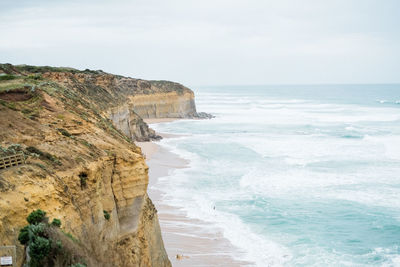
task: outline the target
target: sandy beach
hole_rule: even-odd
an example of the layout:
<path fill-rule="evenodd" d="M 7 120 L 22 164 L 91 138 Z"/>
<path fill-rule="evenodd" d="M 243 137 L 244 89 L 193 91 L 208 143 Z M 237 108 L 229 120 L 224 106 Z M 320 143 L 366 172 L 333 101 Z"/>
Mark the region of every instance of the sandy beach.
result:
<path fill-rule="evenodd" d="M 166 176 L 172 171 L 177 168 L 183 168 L 187 167 L 188 162 L 177 155 L 167 150 L 154 142 L 138 142 L 138 143 L 146 157 L 146 161 L 149 167 L 149 181 L 148 194 L 153 201 L 157 209 L 165 247 L 169 257 L 173 266 L 251 266 L 251 263 L 240 261 L 233 259 L 232 255 L 240 255 L 242 253 L 225 238 L 224 238 L 221 230 L 214 227 L 209 223 L 193 219 L 187 217 L 185 212 L 177 207 L 172 206 L 165 204 L 163 192 L 157 188 L 168 181 L 159 179 Z M 166 138 L 173 138 L 178 136 L 157 133 Z M 161 120 L 153 120 L 153 124 Z"/>
<path fill-rule="evenodd" d="M 148 118 L 146 119 L 142 119 L 148 124 L 158 123 L 167 122 L 171 122 L 179 119 L 177 118 Z"/>

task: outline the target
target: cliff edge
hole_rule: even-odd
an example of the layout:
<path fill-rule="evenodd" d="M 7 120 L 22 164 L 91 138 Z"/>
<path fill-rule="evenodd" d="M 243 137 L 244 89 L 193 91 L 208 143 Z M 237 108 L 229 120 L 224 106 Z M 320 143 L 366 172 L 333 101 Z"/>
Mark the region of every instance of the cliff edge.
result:
<path fill-rule="evenodd" d="M 195 107 L 193 92 L 179 84 L 165 81 L 147 81 L 119 76 L 97 71 L 79 71 L 74 69 L 0 64 L 0 157 L 23 152 L 26 164 L 0 170 L 0 246 L 17 245 L 17 262 L 19 266 L 26 261 L 26 252 L 17 240 L 19 231 L 26 223 L 25 217 L 35 209 L 45 210 L 50 218 L 58 218 L 63 222 L 62 231 L 73 238 L 81 248 L 80 257 L 88 266 L 171 266 L 164 248 L 156 210 L 147 194 L 148 178 L 148 169 L 140 149 L 132 141 L 143 141 L 160 138 L 144 122 L 142 118 L 163 117 L 198 117 Z M 68 266 L 75 263 L 72 257 L 62 264 L 54 259 L 53 266 Z"/>

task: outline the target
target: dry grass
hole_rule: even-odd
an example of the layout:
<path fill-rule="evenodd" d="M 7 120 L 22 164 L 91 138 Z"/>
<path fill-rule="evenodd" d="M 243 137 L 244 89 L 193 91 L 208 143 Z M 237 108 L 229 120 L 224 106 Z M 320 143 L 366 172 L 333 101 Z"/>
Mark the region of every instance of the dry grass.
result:
<path fill-rule="evenodd" d="M 92 259 L 87 250 L 77 239 L 69 235 L 64 233 L 60 228 L 54 227 L 48 227 L 46 231 L 49 237 L 49 238 L 53 240 L 55 246 L 61 243 L 61 249 L 56 249 L 57 253 L 53 254 L 52 257 L 54 261 L 53 263 L 55 267 L 62 266 L 68 266 L 79 263 L 84 264 L 87 266 L 99 266 L 98 262 L 94 259 Z"/>

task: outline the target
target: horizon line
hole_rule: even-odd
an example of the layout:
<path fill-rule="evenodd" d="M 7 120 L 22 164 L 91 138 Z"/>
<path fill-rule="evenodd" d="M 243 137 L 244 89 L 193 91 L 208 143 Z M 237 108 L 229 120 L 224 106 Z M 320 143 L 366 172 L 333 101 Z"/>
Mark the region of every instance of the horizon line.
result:
<path fill-rule="evenodd" d="M 333 85 L 331 86 L 338 85 L 400 85 L 400 82 L 379 82 L 367 83 L 363 82 L 349 83 L 344 83 L 340 82 L 338 83 L 328 82 L 326 83 L 275 83 L 255 84 L 229 84 L 211 85 L 213 84 L 205 85 L 188 85 L 191 87 L 233 87 L 250 86 L 254 87 L 259 86 L 309 86 L 328 85 Z"/>

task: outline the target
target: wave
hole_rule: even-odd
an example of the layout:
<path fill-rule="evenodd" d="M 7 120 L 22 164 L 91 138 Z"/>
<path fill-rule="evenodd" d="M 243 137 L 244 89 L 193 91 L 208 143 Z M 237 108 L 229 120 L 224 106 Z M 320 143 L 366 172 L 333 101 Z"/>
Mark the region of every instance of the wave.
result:
<path fill-rule="evenodd" d="M 376 102 L 381 103 L 379 104 L 391 105 L 395 105 L 400 104 L 400 100 L 376 100 Z"/>
<path fill-rule="evenodd" d="M 232 244 L 245 252 L 242 258 L 238 258 L 238 255 L 234 254 L 231 256 L 240 260 L 255 262 L 257 266 L 282 266 L 291 259 L 290 251 L 286 248 L 279 244 L 261 237 L 250 229 L 249 226 L 242 222 L 239 217 L 231 213 L 220 210 L 217 201 L 223 197 L 218 191 L 210 192 L 204 192 L 191 189 L 196 181 L 187 181 L 191 176 L 188 171 L 195 169 L 200 169 L 205 168 L 196 154 L 189 153 L 185 150 L 181 150 L 174 146 L 170 140 L 160 143 L 160 145 L 174 153 L 178 154 L 190 162 L 191 168 L 187 169 L 176 169 L 168 176 L 160 180 L 165 182 L 160 185 L 155 185 L 156 188 L 162 191 L 165 196 L 163 202 L 169 205 L 177 207 L 184 210 L 188 217 L 211 223 L 217 228 L 221 230 L 224 237 L 228 239 Z M 192 184 L 191 188 L 183 185 L 188 182 Z M 211 207 L 217 207 L 215 210 Z"/>
<path fill-rule="evenodd" d="M 240 97 L 229 95 L 203 95 L 199 106 L 204 110 L 218 115 L 216 119 L 204 121 L 179 121 L 158 126 L 156 130 L 178 132 L 191 135 L 181 139 L 162 140 L 161 144 L 190 160 L 190 168 L 176 171 L 166 178 L 159 188 L 165 192 L 168 203 L 183 209 L 190 217 L 213 223 L 236 246 L 247 252 L 242 259 L 256 262 L 258 266 L 274 265 L 327 266 L 392 266 L 399 262 L 400 251 L 390 247 L 397 243 L 400 232 L 399 200 L 400 188 L 397 175 L 400 171 L 400 113 L 387 101 L 379 105 L 369 98 L 366 105 L 332 103 L 248 96 L 243 92 Z"/>

